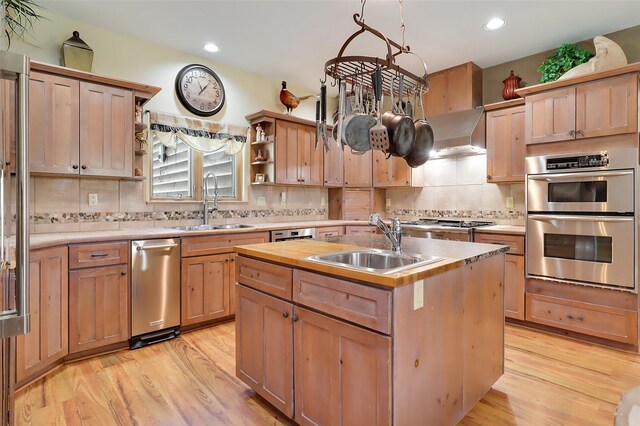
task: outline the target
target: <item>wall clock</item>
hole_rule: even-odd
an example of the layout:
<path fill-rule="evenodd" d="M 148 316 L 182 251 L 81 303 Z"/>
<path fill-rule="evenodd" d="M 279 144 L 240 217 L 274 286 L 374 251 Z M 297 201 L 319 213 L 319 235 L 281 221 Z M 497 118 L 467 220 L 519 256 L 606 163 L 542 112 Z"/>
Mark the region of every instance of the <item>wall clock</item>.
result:
<path fill-rule="evenodd" d="M 185 108 L 194 114 L 201 116 L 210 116 L 216 114 L 223 107 L 225 100 L 225 93 L 223 85 L 216 73 L 206 66 L 198 64 L 192 64 L 186 66 L 179 71 L 176 77 L 175 86 L 177 97 Z"/>

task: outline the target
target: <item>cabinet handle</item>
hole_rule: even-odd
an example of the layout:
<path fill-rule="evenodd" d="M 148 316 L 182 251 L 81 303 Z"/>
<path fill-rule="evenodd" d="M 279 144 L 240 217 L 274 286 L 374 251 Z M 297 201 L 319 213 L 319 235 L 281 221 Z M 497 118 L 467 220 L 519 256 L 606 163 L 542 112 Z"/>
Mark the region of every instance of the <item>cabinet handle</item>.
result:
<path fill-rule="evenodd" d="M 569 133 L 570 136 L 575 137 L 576 135 L 576 131 L 574 130 L 570 130 Z"/>
<path fill-rule="evenodd" d="M 581 316 L 577 316 L 579 317 L 577 318 L 579 321 L 583 321 L 584 320 L 584 316 L 583 315 L 579 315 Z"/>
<path fill-rule="evenodd" d="M 292 317 L 293 322 L 297 322 L 299 318 L 298 317 L 298 316 L 294 314 Z"/>
<path fill-rule="evenodd" d="M 95 253 L 91 254 L 91 257 L 94 258 L 100 257 L 104 257 L 108 256 L 108 253 Z"/>
<path fill-rule="evenodd" d="M 583 136 L 584 134 L 582 130 L 578 130 L 574 133 L 576 133 L 576 136 Z"/>
<path fill-rule="evenodd" d="M 82 170 L 86 170 L 87 168 L 87 166 L 86 165 L 82 165 L 81 168 Z"/>
<path fill-rule="evenodd" d="M 75 170 L 79 169 L 78 168 L 78 166 L 79 165 L 76 164 L 72 165 L 72 168 Z"/>
<path fill-rule="evenodd" d="M 125 272 L 121 272 L 120 275 L 122 276 L 126 276 L 127 273 Z"/>
<path fill-rule="evenodd" d="M 285 312 L 282 313 L 283 317 L 286 318 L 289 316 L 289 313 L 285 311 Z"/>
<path fill-rule="evenodd" d="M 11 161 L 6 161 L 6 163 L 5 164 L 9 166 L 10 164 L 11 166 Z"/>

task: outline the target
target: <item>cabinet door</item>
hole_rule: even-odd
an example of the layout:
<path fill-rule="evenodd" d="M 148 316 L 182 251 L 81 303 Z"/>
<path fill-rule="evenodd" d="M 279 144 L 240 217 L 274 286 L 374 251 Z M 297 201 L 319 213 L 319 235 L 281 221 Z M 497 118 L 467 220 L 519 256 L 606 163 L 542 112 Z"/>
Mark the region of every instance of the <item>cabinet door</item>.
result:
<path fill-rule="evenodd" d="M 524 105 L 511 108 L 488 112 L 487 117 L 487 182 L 524 182 L 524 163 L 525 155 L 524 132 Z"/>
<path fill-rule="evenodd" d="M 638 78 L 636 74 L 630 74 L 578 85 L 576 89 L 576 138 L 596 137 L 638 132 Z"/>
<path fill-rule="evenodd" d="M 133 129 L 134 109 L 132 92 L 128 90 L 84 82 L 80 82 L 80 175 L 127 177 L 133 176 L 133 169 L 134 133 Z"/>
<path fill-rule="evenodd" d="M 276 178 L 275 182 L 279 184 L 300 184 L 300 178 L 298 170 L 298 124 L 284 121 L 276 121 L 276 150 L 275 167 Z"/>
<path fill-rule="evenodd" d="M 523 320 L 525 319 L 525 293 L 524 256 L 507 254 L 505 258 L 505 280 L 504 294 L 505 316 L 508 317 Z"/>
<path fill-rule="evenodd" d="M 27 378 L 35 375 L 63 357 L 68 353 L 68 279 L 67 246 L 49 249 L 32 251 L 30 255 L 30 296 L 31 332 L 25 335 L 18 336 L 16 340 L 16 381 L 20 382 Z"/>
<path fill-rule="evenodd" d="M 190 325 L 227 316 L 230 314 L 229 301 L 230 281 L 230 259 L 229 254 L 189 258 L 183 258 L 182 263 L 182 318 L 181 325 Z"/>
<path fill-rule="evenodd" d="M 412 170 L 403 158 L 392 156 L 387 159 L 385 154 L 382 151 L 376 150 L 373 153 L 373 187 L 405 187 L 412 186 Z"/>
<path fill-rule="evenodd" d="M 293 331 L 292 318 L 293 308 L 291 304 L 246 287 L 237 284 L 236 345 L 236 376 L 242 380 L 289 418 L 293 418 Z"/>
<path fill-rule="evenodd" d="M 549 91 L 534 95 L 527 96 L 525 102 L 525 126 L 526 144 L 532 144 L 561 141 L 575 139 L 575 132 L 576 90 L 573 86 Z"/>
<path fill-rule="evenodd" d="M 448 112 L 447 96 L 448 80 L 447 72 L 444 71 L 429 75 L 429 83 L 430 87 L 428 92 L 424 96 L 425 112 L 427 116 L 431 116 L 444 114 Z"/>
<path fill-rule="evenodd" d="M 30 76 L 29 89 L 29 148 L 30 172 L 69 174 L 79 174 L 79 81 L 54 75 L 32 72 Z"/>
<path fill-rule="evenodd" d="M 69 272 L 69 352 L 73 353 L 96 348 L 125 341 L 129 338 L 129 299 L 127 265 L 120 265 L 111 267 L 89 268 Z"/>
<path fill-rule="evenodd" d="M 344 159 L 343 151 L 332 138 L 329 142 L 329 151 L 325 152 L 323 148 L 324 156 L 324 160 L 323 164 L 324 172 L 324 187 L 343 187 Z"/>
<path fill-rule="evenodd" d="M 353 154 L 349 147 L 345 147 L 344 156 L 344 187 L 361 187 L 368 188 L 372 187 L 372 152 L 371 150 L 361 155 Z"/>
<path fill-rule="evenodd" d="M 294 328 L 295 352 L 294 356 L 295 382 L 295 422 L 304 425 L 391 425 L 391 338 L 313 312 L 296 306 L 294 310 Z"/>
<path fill-rule="evenodd" d="M 304 125 L 298 125 L 298 165 L 300 182 L 304 185 L 315 185 L 322 186 L 323 182 L 323 154 L 324 148 L 321 143 L 315 149 L 315 128 Z"/>

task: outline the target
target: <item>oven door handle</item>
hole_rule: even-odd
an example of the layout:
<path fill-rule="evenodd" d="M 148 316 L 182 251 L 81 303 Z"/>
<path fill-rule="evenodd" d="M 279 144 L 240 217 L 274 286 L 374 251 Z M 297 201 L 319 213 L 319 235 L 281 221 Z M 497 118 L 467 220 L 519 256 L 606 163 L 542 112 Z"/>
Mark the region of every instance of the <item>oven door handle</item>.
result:
<path fill-rule="evenodd" d="M 541 180 L 552 181 L 556 179 L 576 179 L 589 178 L 596 177 L 594 178 L 605 177 L 626 176 L 633 175 L 633 170 L 624 170 L 622 171 L 611 171 L 589 172 L 560 173 L 555 174 L 533 175 L 528 175 L 527 178 L 531 180 Z"/>
<path fill-rule="evenodd" d="M 571 215 L 543 215 L 538 214 L 534 215 L 527 215 L 528 219 L 540 221 L 549 222 L 553 220 L 573 221 L 580 222 L 631 222 L 636 219 L 633 217 L 593 216 Z"/>

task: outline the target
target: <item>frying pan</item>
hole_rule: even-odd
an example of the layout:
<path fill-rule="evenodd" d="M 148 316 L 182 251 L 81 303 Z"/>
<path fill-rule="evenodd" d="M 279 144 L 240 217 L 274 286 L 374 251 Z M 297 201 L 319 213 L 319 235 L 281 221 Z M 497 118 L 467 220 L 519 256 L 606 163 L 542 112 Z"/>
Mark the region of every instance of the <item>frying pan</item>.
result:
<path fill-rule="evenodd" d="M 418 92 L 420 98 L 419 102 L 422 110 L 422 119 L 416 120 L 415 123 L 415 137 L 410 151 L 405 158 L 408 165 L 413 168 L 421 166 L 427 162 L 434 144 L 434 136 L 433 131 L 429 123 L 425 118 L 424 111 L 423 98 L 420 87 Z"/>
<path fill-rule="evenodd" d="M 389 136 L 390 144 L 388 153 L 394 156 L 404 157 L 410 153 L 415 134 L 415 129 L 414 124 L 410 116 L 406 115 L 402 110 L 402 92 L 404 84 L 404 77 L 400 75 L 399 90 L 400 100 L 398 103 L 399 112 L 395 113 L 392 111 L 385 112 L 382 117 L 383 124 L 387 127 Z M 395 105 L 393 98 L 393 82 L 392 80 L 391 97 L 392 109 Z"/>
<path fill-rule="evenodd" d="M 363 153 L 371 149 L 369 137 L 369 131 L 376 123 L 376 119 L 372 115 L 362 112 L 362 90 L 361 86 L 356 88 L 357 107 L 357 112 L 354 114 L 346 118 L 343 123 L 344 138 L 347 145 L 356 153 Z"/>

